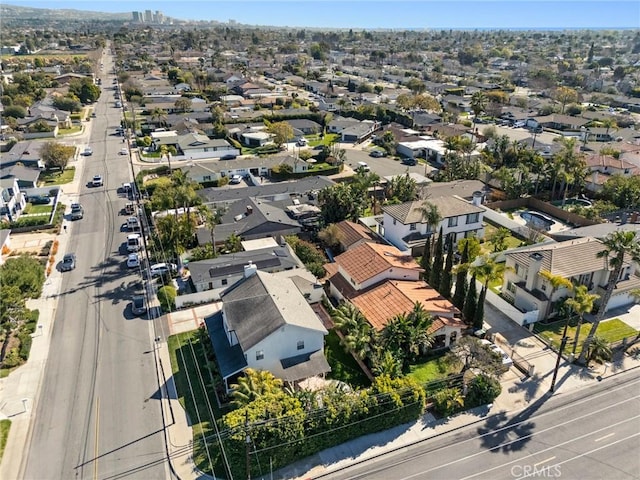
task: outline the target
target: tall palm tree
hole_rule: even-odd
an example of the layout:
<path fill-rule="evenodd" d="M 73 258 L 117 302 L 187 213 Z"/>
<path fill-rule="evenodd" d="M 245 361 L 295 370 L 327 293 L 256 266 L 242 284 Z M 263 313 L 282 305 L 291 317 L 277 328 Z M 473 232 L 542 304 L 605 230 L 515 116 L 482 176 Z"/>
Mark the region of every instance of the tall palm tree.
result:
<path fill-rule="evenodd" d="M 360 359 L 366 358 L 371 351 L 371 341 L 373 337 L 373 329 L 364 316 L 356 306 L 349 302 L 345 302 L 331 312 L 332 319 L 336 327 L 342 332 L 343 336 L 341 343 L 354 355 Z"/>
<path fill-rule="evenodd" d="M 486 96 L 483 91 L 478 91 L 473 93 L 470 104 L 471 109 L 474 113 L 473 126 L 473 134 L 475 139 L 476 124 L 477 117 L 486 110 L 486 108 L 488 101 Z"/>
<path fill-rule="evenodd" d="M 579 285 L 574 288 L 574 297 L 567 299 L 566 303 L 579 317 L 573 344 L 572 349 L 572 354 L 575 355 L 581 327 L 584 318 L 584 314 L 589 312 L 593 309 L 594 303 L 600 296 L 596 294 L 590 294 L 588 291 L 588 287 L 584 285 Z"/>
<path fill-rule="evenodd" d="M 211 238 L 212 247 L 215 254 L 216 251 L 216 247 L 215 228 L 221 221 L 224 211 L 214 205 L 214 208 L 212 209 L 207 205 L 203 204 L 198 207 L 198 211 L 202 218 L 205 226 L 209 231 Z"/>
<path fill-rule="evenodd" d="M 552 272 L 544 270 L 539 272 L 539 275 L 549 282 L 551 287 L 551 291 L 549 295 L 549 300 L 546 313 L 545 311 L 545 318 L 548 318 L 552 312 L 553 306 L 553 297 L 558 290 L 561 288 L 573 289 L 573 284 L 569 280 L 559 275 L 551 273 Z"/>
<path fill-rule="evenodd" d="M 606 289 L 602 297 L 598 311 L 594 320 L 590 331 L 584 343 L 584 346 L 579 359 L 579 363 L 584 363 L 586 353 L 600 323 L 604 317 L 608 303 L 619 280 L 625 261 L 625 257 L 636 263 L 640 262 L 640 242 L 637 241 L 635 232 L 631 231 L 615 231 L 607 236 L 603 241 L 603 250 L 598 253 L 598 257 L 606 259 L 610 271 Z"/>
<path fill-rule="evenodd" d="M 601 127 L 606 127 L 606 135 L 608 135 L 611 128 L 617 128 L 617 124 L 616 120 L 610 117 L 606 117 L 608 118 L 604 118 L 598 122 L 603 126 Z"/>
<path fill-rule="evenodd" d="M 152 120 L 161 126 L 165 126 L 166 125 L 166 121 L 168 117 L 164 109 L 159 108 L 155 108 L 150 112 L 150 116 Z"/>
<path fill-rule="evenodd" d="M 428 226 L 428 232 L 432 233 L 429 240 L 433 245 L 433 239 L 438 229 L 439 224 L 442 220 L 442 217 L 437 207 L 433 204 L 425 200 L 418 209 L 422 216 L 423 221 L 427 221 L 426 222 Z"/>

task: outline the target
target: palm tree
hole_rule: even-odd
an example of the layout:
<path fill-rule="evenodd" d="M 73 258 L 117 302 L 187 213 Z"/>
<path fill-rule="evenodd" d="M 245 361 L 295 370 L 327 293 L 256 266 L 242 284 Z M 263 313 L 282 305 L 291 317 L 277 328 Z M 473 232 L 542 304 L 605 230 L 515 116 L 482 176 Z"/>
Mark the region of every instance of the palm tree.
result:
<path fill-rule="evenodd" d="M 549 301 L 547 306 L 547 310 L 545 314 L 545 319 L 547 319 L 552 312 L 553 304 L 553 297 L 558 290 L 561 288 L 573 289 L 573 284 L 569 280 L 559 275 L 554 274 L 549 271 L 544 270 L 539 272 L 539 275 L 549 282 L 551 286 L 551 291 L 549 295 Z"/>
<path fill-rule="evenodd" d="M 246 405 L 256 399 L 260 397 L 271 395 L 277 393 L 282 390 L 283 386 L 282 380 L 275 377 L 271 372 L 262 370 L 256 370 L 248 368 L 244 371 L 244 376 L 238 378 L 238 383 L 233 385 L 231 395 L 233 399 L 232 404 L 239 408 Z"/>
<path fill-rule="evenodd" d="M 166 113 L 163 109 L 159 108 L 155 108 L 150 112 L 150 116 L 153 121 L 162 126 L 166 125 L 166 121 L 168 117 Z"/>
<path fill-rule="evenodd" d="M 343 336 L 341 343 L 354 355 L 360 359 L 366 358 L 371 351 L 371 342 L 373 335 L 373 329 L 359 309 L 349 302 L 345 302 L 331 312 L 331 316 L 337 329 L 342 332 Z"/>
<path fill-rule="evenodd" d="M 595 360 L 600 362 L 609 360 L 611 359 L 612 351 L 610 346 L 607 340 L 602 337 L 598 336 L 594 336 L 592 340 L 587 345 L 587 339 L 583 344 L 583 352 L 587 351 L 587 365 L 589 365 L 591 361 Z"/>
<path fill-rule="evenodd" d="M 606 117 L 608 118 L 604 118 L 598 122 L 603 126 L 601 127 L 606 127 L 606 135 L 608 135 L 611 128 L 617 128 L 617 124 L 616 120 L 610 117 Z"/>
<path fill-rule="evenodd" d="M 427 225 L 427 232 L 432 234 L 429 240 L 433 245 L 433 239 L 437 230 L 438 226 L 442 220 L 442 217 L 437 207 L 433 204 L 425 200 L 418 209 L 422 216 L 423 221 L 426 221 Z"/>
<path fill-rule="evenodd" d="M 222 218 L 224 212 L 221 209 L 214 206 L 213 210 L 207 205 L 202 205 L 198 206 L 198 211 L 203 219 L 205 227 L 209 230 L 213 251 L 215 254 L 216 250 L 215 227 L 219 224 Z"/>
<path fill-rule="evenodd" d="M 579 320 L 577 326 L 572 349 L 572 355 L 575 355 L 582 322 L 583 322 L 584 314 L 589 312 L 593 309 L 594 303 L 600 296 L 596 294 L 590 294 L 588 291 L 588 287 L 584 285 L 579 285 L 574 288 L 574 297 L 567 299 L 565 303 L 579 316 Z"/>
<path fill-rule="evenodd" d="M 496 262 L 495 256 L 488 255 L 484 255 L 480 263 L 476 265 L 469 266 L 468 270 L 475 276 L 483 280 L 483 287 L 480 293 L 477 304 L 483 306 L 489 283 L 499 280 L 503 278 L 506 268 L 506 264 L 503 262 Z M 479 319 L 474 326 L 474 328 L 478 329 L 482 328 L 482 324 Z"/>
<path fill-rule="evenodd" d="M 607 236 L 603 241 L 603 250 L 598 253 L 598 258 L 605 258 L 608 263 L 609 268 L 613 267 L 609 274 L 607 285 L 606 289 L 602 297 L 598 311 L 594 320 L 590 331 L 584 343 L 584 346 L 579 359 L 579 363 L 584 363 L 586 353 L 600 323 L 604 317 L 608 303 L 619 280 L 625 261 L 625 257 L 634 262 L 640 262 L 640 242 L 637 241 L 635 232 L 631 231 L 615 231 Z"/>

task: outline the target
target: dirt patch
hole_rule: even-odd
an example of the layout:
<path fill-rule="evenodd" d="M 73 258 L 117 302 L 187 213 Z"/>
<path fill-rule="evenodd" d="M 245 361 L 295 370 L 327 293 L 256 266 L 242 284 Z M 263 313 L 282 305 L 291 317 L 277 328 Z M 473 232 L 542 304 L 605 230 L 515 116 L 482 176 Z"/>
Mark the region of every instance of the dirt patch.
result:
<path fill-rule="evenodd" d="M 35 233 L 26 233 L 11 235 L 10 246 L 10 255 L 32 254 L 39 255 L 48 242 L 53 242 L 57 236 L 55 233 L 48 233 L 39 232 Z"/>

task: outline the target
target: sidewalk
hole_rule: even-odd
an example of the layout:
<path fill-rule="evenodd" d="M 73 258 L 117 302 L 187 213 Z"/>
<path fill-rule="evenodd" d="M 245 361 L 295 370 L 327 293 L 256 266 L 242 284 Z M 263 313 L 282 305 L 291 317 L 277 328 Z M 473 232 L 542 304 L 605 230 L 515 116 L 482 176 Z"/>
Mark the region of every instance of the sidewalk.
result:
<path fill-rule="evenodd" d="M 40 311 L 37 329 L 32 336 L 32 343 L 28 361 L 4 378 L 0 379 L 0 419 L 8 419 L 12 421 L 8 439 L 0 466 L 0 479 L 17 479 L 22 477 L 26 459 L 26 450 L 30 440 L 31 429 L 50 345 L 50 338 L 57 307 L 57 299 L 62 279 L 62 273 L 54 268 L 44 282 L 41 298 L 27 301 L 27 308 Z M 73 182 L 62 185 L 61 202 L 68 206 L 77 198 L 85 162 L 79 159 L 70 162 L 76 169 Z M 67 225 L 67 232 L 62 231 L 58 234 L 46 234 L 46 238 L 57 239 L 59 244 L 54 265 L 60 260 L 67 250 L 72 223 L 64 220 L 62 225 Z M 43 234 L 25 234 L 24 246 L 31 242 L 38 246 Z"/>

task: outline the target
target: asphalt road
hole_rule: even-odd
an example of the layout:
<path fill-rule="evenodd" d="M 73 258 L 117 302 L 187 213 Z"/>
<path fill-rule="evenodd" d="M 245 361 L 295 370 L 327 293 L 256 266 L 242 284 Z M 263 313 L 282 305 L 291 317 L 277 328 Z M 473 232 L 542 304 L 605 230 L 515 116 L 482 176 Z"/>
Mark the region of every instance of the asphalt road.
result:
<path fill-rule="evenodd" d="M 346 164 L 355 170 L 358 166 L 358 162 L 365 162 L 370 167 L 371 171 L 377 173 L 381 178 L 394 175 L 403 174 L 407 172 L 413 172 L 425 176 L 433 170 L 432 166 L 418 163 L 414 166 L 403 165 L 400 160 L 389 157 L 374 158 L 369 156 L 373 146 L 369 144 L 363 147 L 357 146 L 356 148 L 346 147 Z"/>
<path fill-rule="evenodd" d="M 464 480 L 541 478 L 588 479 L 614 478 L 619 480 L 640 478 L 639 442 L 640 438 L 640 379 L 637 372 L 628 372 L 595 387 L 581 390 L 576 393 L 554 397 L 546 396 L 513 416 L 501 415 L 489 417 L 484 421 L 338 472 L 320 477 L 330 479 L 393 479 L 398 480 L 421 479 L 457 479 Z"/>
<path fill-rule="evenodd" d="M 84 207 L 84 218 L 72 224 L 67 234 L 71 236 L 67 251 L 77 253 L 77 269 L 64 274 L 51 341 L 51 346 L 27 454 L 24 479 L 63 479 L 168 478 L 159 392 L 154 359 L 152 321 L 133 317 L 128 306 L 130 297 L 141 278 L 126 268 L 121 250 L 126 234 L 119 229 L 125 217 L 118 215 L 127 200 L 118 191 L 118 186 L 131 180 L 128 156 L 118 154 L 123 142 L 113 134 L 122 112 L 113 107 L 113 91 L 105 90 L 96 106 L 97 117 L 92 120 L 90 140 L 94 155 L 84 158 L 83 183 L 78 200 Z M 104 63 L 103 87 L 111 87 L 113 75 L 108 74 L 113 64 L 108 59 Z M 104 187 L 88 188 L 87 184 L 96 173 L 104 177 Z"/>

